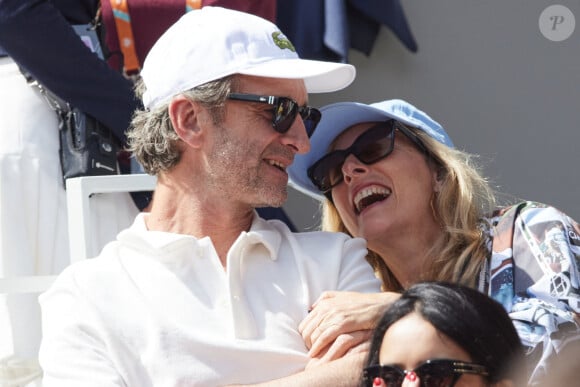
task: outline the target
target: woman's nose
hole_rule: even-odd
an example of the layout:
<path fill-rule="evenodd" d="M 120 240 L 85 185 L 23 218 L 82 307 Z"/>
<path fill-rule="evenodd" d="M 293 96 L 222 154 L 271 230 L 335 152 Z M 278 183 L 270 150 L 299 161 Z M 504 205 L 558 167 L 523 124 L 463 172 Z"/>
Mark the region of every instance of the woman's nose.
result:
<path fill-rule="evenodd" d="M 351 154 L 345 160 L 342 167 L 342 172 L 346 183 L 350 183 L 354 177 L 358 177 L 368 172 L 368 166 L 360 161 L 357 157 Z"/>

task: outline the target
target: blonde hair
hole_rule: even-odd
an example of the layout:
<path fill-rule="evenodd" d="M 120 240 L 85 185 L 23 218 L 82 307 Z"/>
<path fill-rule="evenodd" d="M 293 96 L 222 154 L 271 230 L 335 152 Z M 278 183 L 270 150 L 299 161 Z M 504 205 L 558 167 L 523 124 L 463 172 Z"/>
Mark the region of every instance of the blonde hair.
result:
<path fill-rule="evenodd" d="M 409 128 L 418 136 L 428 150 L 427 160 L 438 173 L 438 177 L 441 183 L 441 188 L 437 195 L 433 196 L 432 209 L 444 232 L 427 254 L 433 258 L 430 266 L 420 280 L 433 280 L 453 282 L 473 287 L 477 284 L 478 274 L 489 252 L 489 243 L 483 231 L 482 217 L 494 209 L 496 201 L 494 192 L 487 180 L 479 173 L 479 168 L 475 163 L 475 156 L 459 150 L 445 146 L 418 129 Z M 389 269 L 388 265 L 379 254 L 369 249 L 367 260 L 383 283 L 383 291 L 399 291 L 403 288 Z M 352 235 L 346 228 L 334 204 L 326 198 L 322 204 L 322 229 L 328 231 L 338 231 Z"/>

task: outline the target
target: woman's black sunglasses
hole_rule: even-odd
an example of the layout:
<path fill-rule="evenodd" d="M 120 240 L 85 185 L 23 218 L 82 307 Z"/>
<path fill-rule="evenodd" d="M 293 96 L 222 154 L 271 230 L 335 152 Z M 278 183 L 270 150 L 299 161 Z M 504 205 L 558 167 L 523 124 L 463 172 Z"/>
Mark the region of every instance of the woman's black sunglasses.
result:
<path fill-rule="evenodd" d="M 328 153 L 311 166 L 307 171 L 308 176 L 313 183 L 322 193 L 327 194 L 334 187 L 343 181 L 344 176 L 342 170 L 343 165 L 347 157 L 352 154 L 359 160 L 365 164 L 372 164 L 386 157 L 392 153 L 394 147 L 395 133 L 395 128 L 408 137 L 423 153 L 428 154 L 427 150 L 419 138 L 409 129 L 401 123 L 393 119 L 391 119 L 385 122 L 381 122 L 373 126 L 358 136 L 352 145 L 346 149 L 332 151 Z"/>
<path fill-rule="evenodd" d="M 228 95 L 228 99 L 248 102 L 269 104 L 273 106 L 272 112 L 273 114 L 272 125 L 275 130 L 280 133 L 286 133 L 290 128 L 299 113 L 305 126 L 308 137 L 312 135 L 321 118 L 321 112 L 316 108 L 305 106 L 299 106 L 297 102 L 287 97 L 267 96 L 239 93 L 232 93 Z"/>
<path fill-rule="evenodd" d="M 485 366 L 477 364 L 455 360 L 443 359 L 437 359 L 435 360 L 428 360 L 413 370 L 404 370 L 398 367 L 390 365 L 377 365 L 366 367 L 363 372 L 364 384 L 366 386 L 372 387 L 374 379 L 378 377 L 382 379 L 387 387 L 400 387 L 408 373 L 415 373 L 419 378 L 421 387 L 453 387 L 459 378 L 466 373 L 484 376 L 488 376 L 488 372 Z"/>

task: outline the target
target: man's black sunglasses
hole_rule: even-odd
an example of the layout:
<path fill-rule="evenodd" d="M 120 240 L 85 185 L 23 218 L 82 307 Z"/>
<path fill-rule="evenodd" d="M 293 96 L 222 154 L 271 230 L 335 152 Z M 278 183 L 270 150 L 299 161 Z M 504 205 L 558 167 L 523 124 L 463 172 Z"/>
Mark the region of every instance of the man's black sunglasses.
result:
<path fill-rule="evenodd" d="M 363 372 L 364 386 L 372 387 L 374 379 L 378 377 L 382 379 L 387 387 L 400 387 L 408 373 L 415 373 L 419 378 L 421 387 L 453 387 L 459 378 L 465 373 L 479 375 L 487 377 L 488 373 L 486 367 L 478 364 L 455 360 L 443 359 L 438 359 L 426 361 L 413 370 L 404 370 L 398 367 L 391 365 L 377 365 L 366 367 Z"/>
<path fill-rule="evenodd" d="M 232 93 L 228 95 L 228 99 L 249 102 L 269 104 L 273 106 L 272 112 L 273 114 L 272 125 L 275 130 L 280 133 L 286 133 L 290 128 L 299 113 L 305 126 L 308 137 L 312 135 L 321 118 L 321 112 L 315 108 L 307 106 L 299 106 L 297 102 L 287 97 L 269 96 L 264 96 L 251 94 L 237 93 Z"/>
<path fill-rule="evenodd" d="M 323 194 L 328 194 L 332 188 L 342 182 L 344 177 L 342 170 L 343 165 L 347 157 L 352 154 L 359 160 L 365 164 L 372 164 L 386 157 L 391 154 L 394 148 L 395 134 L 395 130 L 398 130 L 411 140 L 423 153 L 428 154 L 427 150 L 417 135 L 403 124 L 393 119 L 391 119 L 385 122 L 381 122 L 373 126 L 358 136 L 351 146 L 346 149 L 332 151 L 328 153 L 311 166 L 307 171 L 308 176 L 313 183 Z"/>

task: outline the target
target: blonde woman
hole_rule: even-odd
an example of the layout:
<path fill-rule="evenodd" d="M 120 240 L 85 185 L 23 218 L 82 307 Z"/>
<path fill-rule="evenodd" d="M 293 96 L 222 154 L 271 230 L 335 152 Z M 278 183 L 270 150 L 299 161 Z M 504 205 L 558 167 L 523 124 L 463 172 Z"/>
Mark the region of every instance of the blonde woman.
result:
<path fill-rule="evenodd" d="M 543 376 L 555 355 L 567 342 L 580 338 L 579 326 L 575 319 L 580 309 L 580 290 L 578 268 L 580 257 L 580 225 L 559 210 L 539 203 L 525 201 L 497 209 L 493 191 L 474 163 L 474 156 L 456 149 L 442 126 L 422 111 L 402 100 L 389 100 L 368 105 L 354 102 L 336 103 L 322 108 L 322 119 L 311 139 L 311 152 L 297 157 L 289 172 L 292 186 L 322 201 L 324 230 L 344 232 L 367 240 L 369 250 L 367 259 L 383 283 L 384 294 L 327 293 L 314 304 L 311 312 L 300 328 L 312 356 L 324 360 L 343 353 L 350 346 L 364 341 L 368 337 L 360 331 L 370 332 L 387 306 L 397 299 L 400 292 L 420 281 L 433 280 L 453 282 L 478 289 L 501 303 L 512 318 L 530 360 L 531 383 Z"/>

